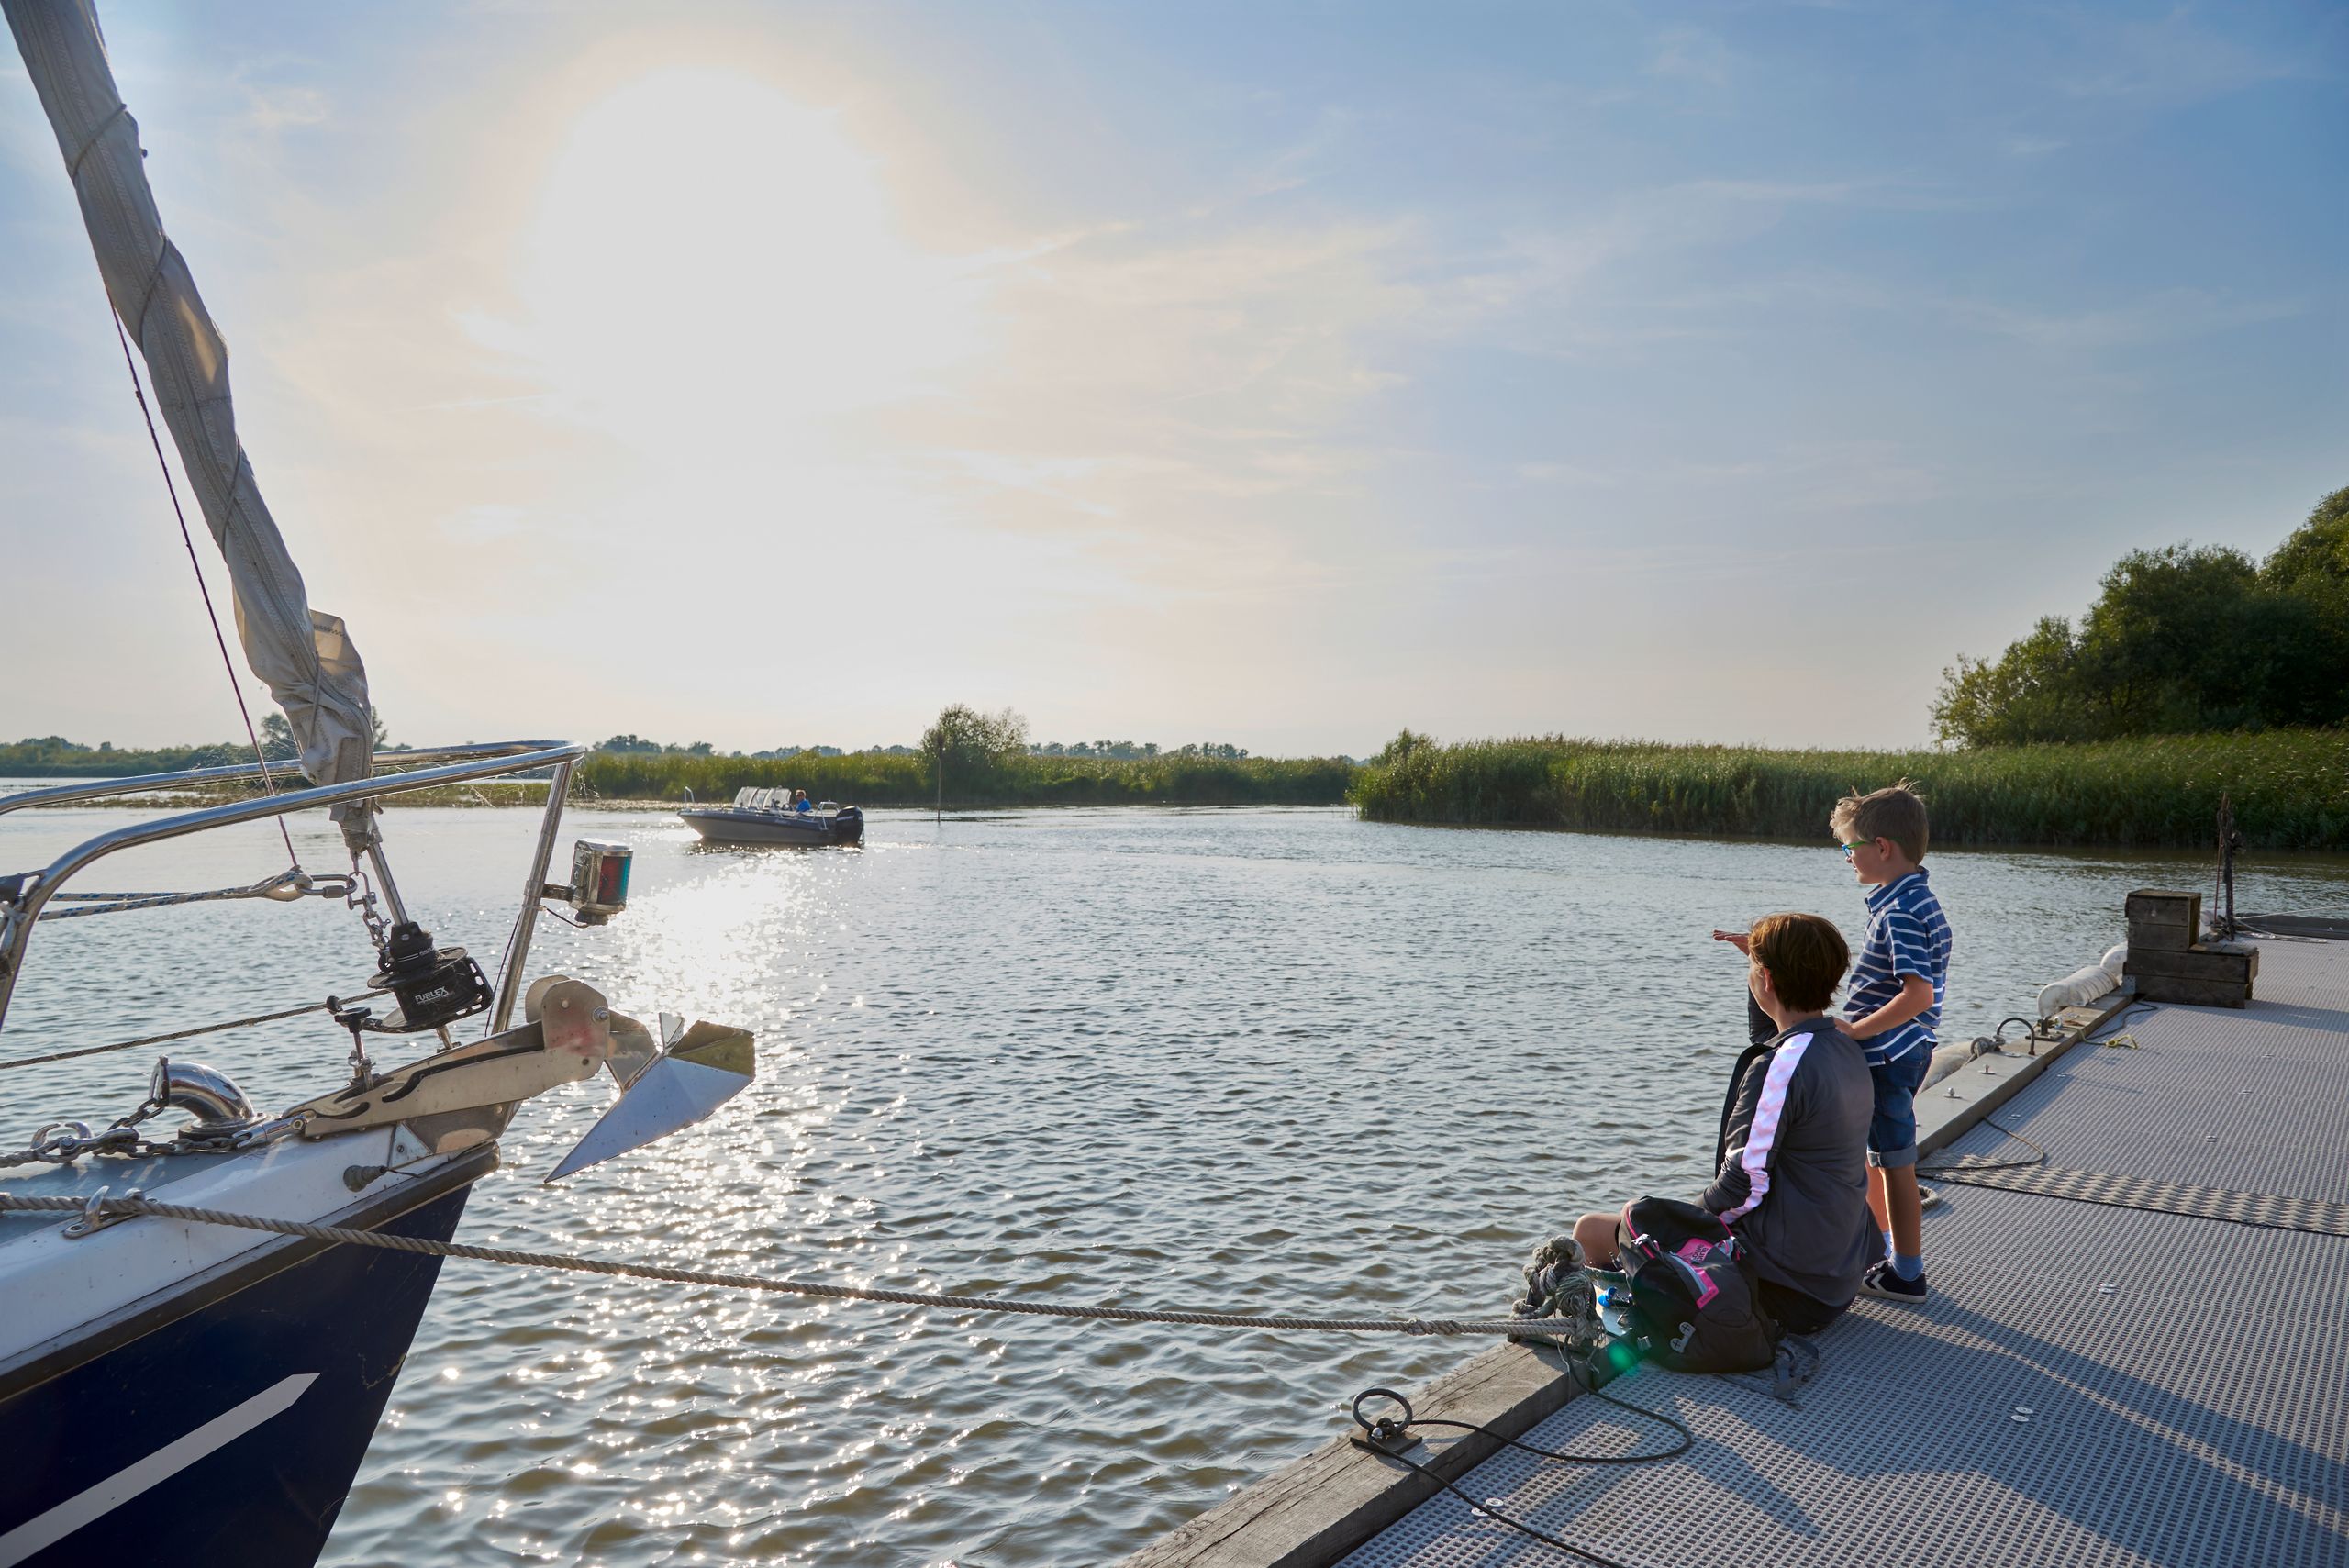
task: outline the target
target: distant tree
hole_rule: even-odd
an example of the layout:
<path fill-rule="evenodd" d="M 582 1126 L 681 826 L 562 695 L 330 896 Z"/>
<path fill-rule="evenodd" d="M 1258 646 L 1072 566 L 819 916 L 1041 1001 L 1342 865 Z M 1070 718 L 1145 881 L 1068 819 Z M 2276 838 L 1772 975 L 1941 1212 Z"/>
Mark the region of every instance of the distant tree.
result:
<path fill-rule="evenodd" d="M 660 749 L 666 754 L 698 756 L 709 756 L 714 754 L 714 743 L 704 740 L 683 746 L 672 745 Z"/>
<path fill-rule="evenodd" d="M 917 750 L 943 769 L 943 777 L 952 784 L 965 784 L 990 772 L 1008 759 L 1025 754 L 1028 743 L 1027 721 L 1008 706 L 993 715 L 960 703 L 945 706 L 921 739 Z"/>
<path fill-rule="evenodd" d="M 1411 731 L 1407 727 L 1384 747 L 1374 761 L 1380 766 L 1390 766 L 1405 760 L 1417 751 L 1434 749 L 1436 742 L 1430 735 Z"/>
<path fill-rule="evenodd" d="M 2349 624 L 2349 487 L 2327 495 L 2312 510 L 2309 519 L 2274 551 L 2259 569 L 2263 583 L 2275 591 L 2297 595 L 2319 606 L 2328 617 Z"/>
<path fill-rule="evenodd" d="M 299 759 L 300 750 L 290 723 L 282 712 L 273 709 L 262 715 L 259 728 L 262 757 L 273 762 Z M 371 709 L 372 741 L 378 749 L 390 745 L 383 716 Z"/>
<path fill-rule="evenodd" d="M 660 753 L 663 749 L 660 744 L 632 733 L 614 735 L 595 749 L 600 751 L 618 753 Z"/>
<path fill-rule="evenodd" d="M 2076 678 L 2077 650 L 2070 622 L 2062 617 L 2043 617 L 2030 636 L 2014 643 L 1997 661 L 1959 656 L 1954 665 L 1943 671 L 1943 685 L 1931 710 L 1936 734 L 1941 740 L 1970 745 L 2010 744 L 2090 739 L 2101 728 L 2101 719 L 2087 701 Z"/>
<path fill-rule="evenodd" d="M 2179 547 L 2131 552 L 2106 575 L 2100 598 L 2083 619 L 2078 642 L 2079 673 L 2086 689 L 2108 704 L 2111 733 L 2173 733 L 2310 722 L 2301 679 L 2320 639 L 2316 610 L 2303 598 L 2266 591 L 2252 561 L 2232 549 Z"/>
<path fill-rule="evenodd" d="M 2232 548 L 2183 545 L 2130 552 L 2104 575 L 2098 598 L 2075 626 L 2064 617 L 2046 617 L 1995 661 L 1961 657 L 1946 670 L 1931 714 L 1940 740 L 1968 745 L 2093 740 L 2131 735 L 2337 724 L 2349 717 L 2349 489 L 2324 497 L 2306 523 L 2261 564 Z"/>
<path fill-rule="evenodd" d="M 281 712 L 272 711 L 262 715 L 260 726 L 262 751 L 264 758 L 271 761 L 291 760 L 299 757 L 300 750 L 289 722 Z"/>

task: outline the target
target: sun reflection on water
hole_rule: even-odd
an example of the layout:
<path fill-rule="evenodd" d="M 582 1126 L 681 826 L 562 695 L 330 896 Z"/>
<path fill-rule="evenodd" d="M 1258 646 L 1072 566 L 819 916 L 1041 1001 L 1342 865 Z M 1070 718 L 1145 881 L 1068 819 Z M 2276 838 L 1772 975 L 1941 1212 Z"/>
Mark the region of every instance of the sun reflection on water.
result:
<path fill-rule="evenodd" d="M 546 928 L 531 968 L 585 978 L 639 1018 L 664 1009 L 752 1029 L 760 1077 L 706 1123 L 549 1189 L 540 1178 L 612 1100 L 607 1080 L 568 1085 L 526 1109 L 468 1209 L 463 1240 L 735 1271 L 1089 1301 L 1417 1314 L 1497 1304 L 1558 1217 L 1631 1190 L 1682 1191 L 1708 1159 L 1720 1085 L 1743 1031 L 1735 983 L 1703 933 L 1794 897 L 1841 916 L 1849 895 L 1808 848 L 1544 835 L 1411 832 L 1319 812 L 1076 812 L 951 822 L 878 813 L 863 851 L 708 853 L 663 818 L 582 811 L 570 829 L 636 847 L 636 903 L 607 929 Z M 1429 1376 L 1460 1353 L 1442 1345 L 1114 1329 L 541 1273 L 451 1262 L 327 1552 L 328 1562 L 724 1562 L 1001 1564 L 1113 1561 L 1315 1440 L 1353 1391 Z M 7 1038 L 70 1044 L 303 997 L 355 968 L 352 931 L 311 906 L 228 907 L 203 917 L 196 952 L 164 964 L 150 915 L 45 930 Z M 1954 1028 L 1985 1027 L 2109 939 L 2120 886 L 2175 880 L 2184 863 L 2159 857 L 1937 856 L 1936 881 L 1964 936 L 1952 985 Z M 517 814 L 457 809 L 398 818 L 403 886 L 435 928 L 494 954 L 529 829 Z M 288 1103 L 339 1070 L 339 1031 L 295 1023 L 228 1038 L 205 1052 L 266 1103 Z M 67 1065 L 39 1093 L 53 1115 L 134 1105 L 148 1064 L 101 1056 Z M 98 811 L 0 820 L 6 864 L 32 864 L 112 820 Z M 2277 862 L 2261 894 L 2269 907 L 2337 908 L 2348 879 L 2340 862 Z M 184 848 L 162 859 L 155 885 L 221 885 L 229 871 Z M 333 829 L 321 823 L 296 840 L 323 862 Z"/>

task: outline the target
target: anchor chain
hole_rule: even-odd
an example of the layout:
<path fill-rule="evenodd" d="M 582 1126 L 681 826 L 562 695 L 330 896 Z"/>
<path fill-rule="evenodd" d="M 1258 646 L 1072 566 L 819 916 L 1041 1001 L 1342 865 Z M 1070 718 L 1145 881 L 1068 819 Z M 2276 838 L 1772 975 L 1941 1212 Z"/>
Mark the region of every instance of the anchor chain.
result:
<path fill-rule="evenodd" d="M 139 1125 L 167 1108 L 164 1100 L 150 1095 L 139 1107 L 95 1134 L 87 1123 L 80 1121 L 53 1121 L 39 1129 L 31 1146 L 17 1152 L 0 1156 L 0 1169 L 35 1162 L 70 1164 L 87 1154 L 143 1155 L 162 1153 L 174 1146 L 146 1141 L 137 1130 Z"/>

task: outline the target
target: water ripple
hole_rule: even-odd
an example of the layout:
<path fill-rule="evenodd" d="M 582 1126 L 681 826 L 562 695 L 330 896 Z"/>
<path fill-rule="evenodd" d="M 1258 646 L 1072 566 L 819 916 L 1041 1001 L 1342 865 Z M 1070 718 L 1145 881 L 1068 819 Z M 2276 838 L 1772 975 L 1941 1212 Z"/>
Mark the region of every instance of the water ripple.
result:
<path fill-rule="evenodd" d="M 587 977 L 629 1011 L 670 1010 L 746 1024 L 760 1037 L 759 1082 L 705 1125 L 550 1191 L 539 1178 L 609 1103 L 607 1083 L 570 1085 L 527 1108 L 466 1217 L 467 1240 L 919 1289 L 1319 1314 L 1455 1314 L 1497 1308 L 1529 1248 L 1588 1206 L 1702 1182 L 1725 1070 L 1742 1037 L 1739 964 L 1706 933 L 1791 905 L 1859 924 L 1848 873 L 1825 847 L 1396 828 L 1321 810 L 1019 813 L 952 821 L 876 813 L 863 852 L 707 852 L 660 817 L 582 813 L 574 829 L 637 847 L 636 906 L 602 931 L 548 930 L 532 967 Z M 1354 1391 L 1429 1377 L 1464 1353 L 1456 1344 L 983 1318 L 896 1306 L 818 1302 L 450 1263 L 327 1553 L 329 1563 L 1100 1563 L 1113 1561 L 1335 1430 Z M 16 1055 L 301 1000 L 355 984 L 369 966 L 346 916 L 309 905 L 132 915 L 44 928 L 6 1038 Z M 1951 1028 L 1982 1029 L 2117 938 L 2122 888 L 2204 877 L 2195 858 L 1971 852 L 1936 856 L 1936 879 L 1958 931 Z M 406 894 L 440 934 L 494 958 L 530 828 L 520 813 L 395 812 L 388 828 Z M 332 1078 L 343 1050 L 331 1026 L 304 1019 L 203 1047 L 269 1104 Z M 128 1107 L 150 1062 L 95 1057 L 9 1091 L 13 1123 Z M 124 884 L 208 885 L 268 865 L 265 829 L 218 847 L 184 840 L 123 861 Z M 0 818 L 0 866 L 32 865 L 122 815 L 83 811 Z M 2254 868 L 2266 908 L 2337 907 L 2344 862 L 2277 857 Z M 321 821 L 297 834 L 306 859 L 333 864 L 333 830 Z"/>

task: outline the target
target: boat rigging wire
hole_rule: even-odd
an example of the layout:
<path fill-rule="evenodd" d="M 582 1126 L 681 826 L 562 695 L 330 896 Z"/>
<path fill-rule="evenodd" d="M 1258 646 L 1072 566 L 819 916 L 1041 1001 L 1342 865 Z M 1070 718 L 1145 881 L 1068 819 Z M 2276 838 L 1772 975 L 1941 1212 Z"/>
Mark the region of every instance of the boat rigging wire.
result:
<path fill-rule="evenodd" d="M 275 795 L 273 780 L 217 617 L 169 465 L 162 449 L 142 382 L 130 351 L 124 326 L 109 299 L 109 314 L 115 327 L 136 398 L 165 482 L 168 494 L 231 689 L 261 772 L 264 792 Z M 302 870 L 286 822 L 282 816 L 275 819 L 293 870 Z M 238 454 L 240 465 L 244 460 L 241 445 Z"/>
<path fill-rule="evenodd" d="M 81 906 L 46 909 L 36 917 L 45 921 L 200 903 L 259 898 L 277 902 L 292 902 L 305 896 L 349 896 L 350 880 L 332 873 L 317 878 L 297 869 L 290 869 L 248 885 L 218 889 L 157 893 L 57 893 L 51 903 L 77 902 Z"/>
<path fill-rule="evenodd" d="M 0 1071 L 46 1064 L 92 1055 L 166 1043 L 203 1035 L 287 1019 L 313 1012 L 332 1010 L 338 1003 L 332 1000 L 111 1043 L 65 1051 L 37 1056 L 0 1062 Z M 387 987 L 357 992 L 340 1001 L 362 1000 L 389 994 Z"/>

